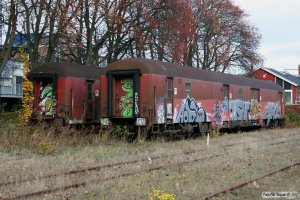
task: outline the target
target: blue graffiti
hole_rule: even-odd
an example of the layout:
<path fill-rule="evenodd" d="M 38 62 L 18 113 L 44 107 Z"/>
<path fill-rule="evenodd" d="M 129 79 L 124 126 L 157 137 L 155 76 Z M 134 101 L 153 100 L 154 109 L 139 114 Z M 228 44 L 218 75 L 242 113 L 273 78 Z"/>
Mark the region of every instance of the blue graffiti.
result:
<path fill-rule="evenodd" d="M 178 113 L 175 120 L 175 123 L 183 123 L 202 122 L 206 122 L 207 120 L 207 118 L 205 110 L 196 103 L 196 101 L 188 96 L 187 96 L 185 100 L 183 102 L 179 112 Z"/>

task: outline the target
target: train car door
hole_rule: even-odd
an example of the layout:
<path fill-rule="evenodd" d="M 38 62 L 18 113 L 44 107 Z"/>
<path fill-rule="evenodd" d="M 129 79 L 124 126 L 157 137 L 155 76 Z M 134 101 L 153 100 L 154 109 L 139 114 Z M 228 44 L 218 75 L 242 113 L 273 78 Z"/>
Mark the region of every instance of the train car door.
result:
<path fill-rule="evenodd" d="M 173 93 L 174 89 L 173 88 L 173 78 L 169 77 L 167 79 L 167 96 L 165 104 L 166 116 L 167 122 L 173 122 Z"/>
<path fill-rule="evenodd" d="M 40 80 L 37 80 L 38 87 L 35 89 L 38 89 L 38 94 L 34 95 L 37 97 L 38 95 L 38 98 L 36 98 L 36 103 L 39 108 L 41 115 L 47 117 L 54 117 L 52 116 L 56 114 L 56 106 L 57 106 L 55 84 L 52 78 L 47 79 L 45 78 L 44 78 Z"/>
<path fill-rule="evenodd" d="M 283 115 L 284 111 L 284 106 L 283 97 L 283 93 L 282 92 L 278 92 L 278 97 L 280 101 L 279 104 L 280 102 L 280 109 L 281 113 L 279 114 Z"/>
<path fill-rule="evenodd" d="M 133 77 L 116 77 L 115 79 L 114 104 L 115 112 L 115 116 L 125 118 L 132 118 L 133 116 Z"/>
<path fill-rule="evenodd" d="M 94 119 L 94 106 L 93 89 L 93 83 L 95 82 L 91 81 L 87 81 L 86 84 L 87 101 L 86 106 L 86 120 L 89 121 L 95 120 Z"/>
<path fill-rule="evenodd" d="M 108 79 L 108 90 L 107 94 L 108 98 L 108 108 L 107 112 L 109 117 L 118 118 L 135 118 L 139 116 L 140 102 L 140 74 L 139 70 L 128 70 L 124 71 L 110 71 L 107 73 Z"/>

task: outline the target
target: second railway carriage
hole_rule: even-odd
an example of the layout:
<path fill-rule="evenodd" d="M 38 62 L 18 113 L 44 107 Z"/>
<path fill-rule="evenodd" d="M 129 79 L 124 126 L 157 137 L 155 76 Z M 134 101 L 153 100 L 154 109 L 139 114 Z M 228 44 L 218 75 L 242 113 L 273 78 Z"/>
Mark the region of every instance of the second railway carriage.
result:
<path fill-rule="evenodd" d="M 53 120 L 69 124 L 74 124 L 97 123 L 99 119 L 99 103 L 100 93 L 99 86 L 100 68 L 93 66 L 86 66 L 77 64 L 65 63 L 45 63 L 32 70 L 29 75 L 30 78 L 34 85 L 34 96 L 35 98 L 33 115 L 37 118 L 44 120 Z"/>
<path fill-rule="evenodd" d="M 170 130 L 176 131 L 184 127 L 189 127 L 201 131 L 206 131 L 211 128 L 233 128 L 257 126 L 268 126 L 282 121 L 284 117 L 283 94 L 283 89 L 278 85 L 270 82 L 253 79 L 240 76 L 230 75 L 221 73 L 168 63 L 144 59 L 125 59 L 113 63 L 107 66 L 101 75 L 100 81 L 102 94 L 100 102 L 101 110 L 100 116 L 102 125 L 106 125 L 123 122 L 131 124 L 135 127 L 140 127 L 146 132 L 162 132 Z"/>

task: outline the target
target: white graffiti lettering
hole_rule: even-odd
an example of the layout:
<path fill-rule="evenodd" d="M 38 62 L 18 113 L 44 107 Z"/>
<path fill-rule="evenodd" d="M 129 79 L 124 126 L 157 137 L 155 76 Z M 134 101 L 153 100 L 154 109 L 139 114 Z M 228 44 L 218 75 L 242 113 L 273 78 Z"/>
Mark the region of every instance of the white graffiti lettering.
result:
<path fill-rule="evenodd" d="M 165 110 L 163 105 L 159 105 L 157 112 L 158 122 L 158 124 L 162 124 L 165 123 Z"/>
<path fill-rule="evenodd" d="M 248 120 L 249 118 L 250 107 L 250 103 L 249 102 L 245 102 L 241 100 L 234 100 L 230 101 L 230 111 L 231 119 L 234 120 Z"/>
<path fill-rule="evenodd" d="M 280 111 L 278 104 L 279 103 L 269 102 L 268 102 L 264 113 L 263 115 L 263 119 L 277 119 L 281 118 Z"/>
<path fill-rule="evenodd" d="M 137 91 L 135 94 L 135 115 L 138 115 L 139 113 L 139 108 L 138 101 L 139 99 Z"/>
<path fill-rule="evenodd" d="M 222 116 L 224 111 L 223 110 L 223 104 L 218 102 L 214 105 L 213 110 L 213 116 L 215 120 L 217 125 L 222 125 L 223 121 Z"/>
<path fill-rule="evenodd" d="M 195 100 L 190 98 L 188 95 L 185 100 L 184 99 L 180 109 L 180 110 L 176 117 L 175 122 L 176 123 L 184 123 L 201 122 L 205 122 L 207 119 L 205 109 L 204 111 L 203 107 L 198 106 Z"/>

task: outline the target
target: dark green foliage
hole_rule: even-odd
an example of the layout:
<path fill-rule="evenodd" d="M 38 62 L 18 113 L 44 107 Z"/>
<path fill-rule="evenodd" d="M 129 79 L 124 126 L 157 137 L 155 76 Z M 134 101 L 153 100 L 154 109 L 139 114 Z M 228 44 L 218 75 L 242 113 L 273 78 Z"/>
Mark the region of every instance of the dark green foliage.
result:
<path fill-rule="evenodd" d="M 286 119 L 285 123 L 287 127 L 289 127 L 300 126 L 300 113 L 299 115 L 296 111 L 292 110 L 288 110 L 288 108 L 285 113 L 285 117 Z"/>

